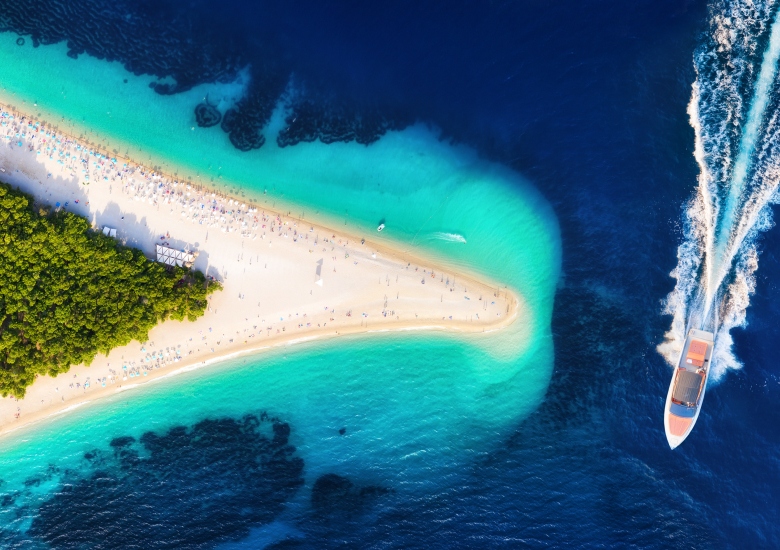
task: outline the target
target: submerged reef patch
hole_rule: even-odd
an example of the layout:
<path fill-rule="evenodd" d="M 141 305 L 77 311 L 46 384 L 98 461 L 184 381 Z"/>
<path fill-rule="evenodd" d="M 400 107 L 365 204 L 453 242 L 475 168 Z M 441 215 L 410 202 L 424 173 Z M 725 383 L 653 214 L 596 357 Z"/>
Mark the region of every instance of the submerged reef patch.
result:
<path fill-rule="evenodd" d="M 247 94 L 225 113 L 221 126 L 222 130 L 228 133 L 230 140 L 234 147 L 242 151 L 260 148 L 266 142 L 262 130 L 270 119 L 279 97 L 283 93 L 286 81 L 271 73 L 265 75 L 261 82 L 254 78 Z"/>
<path fill-rule="evenodd" d="M 195 111 L 196 121 L 199 127 L 209 127 L 217 125 L 223 117 L 217 108 L 207 103 L 201 103 L 196 106 Z"/>
<path fill-rule="evenodd" d="M 264 413 L 237 418 L 206 419 L 192 426 L 175 426 L 162 433 L 146 432 L 138 440 L 129 436 L 115 437 L 110 444 L 111 450 L 97 449 L 86 453 L 83 468 L 65 473 L 61 479 L 61 488 L 39 507 L 27 535 L 58 548 L 174 548 L 212 547 L 221 541 L 239 539 L 247 535 L 251 527 L 269 523 L 281 512 L 285 504 L 303 484 L 303 461 L 288 442 L 291 426 Z M 44 477 L 49 478 L 54 474 L 48 471 Z"/>
<path fill-rule="evenodd" d="M 312 508 L 320 514 L 345 514 L 360 513 L 376 499 L 391 492 L 388 488 L 377 486 L 356 487 L 348 478 L 334 474 L 324 474 L 317 479 L 312 490 L 311 500 Z"/>
<path fill-rule="evenodd" d="M 213 50 L 219 42 L 210 41 L 210 50 L 191 40 L 186 25 L 187 21 L 180 19 L 172 25 L 164 18 L 150 16 L 141 12 L 136 4 L 122 1 L 109 3 L 98 0 L 80 0 L 69 2 L 44 0 L 35 4 L 6 1 L 0 2 L 0 29 L 30 36 L 35 46 L 67 42 L 69 56 L 75 58 L 83 54 L 110 61 L 119 61 L 130 71 L 137 75 L 146 74 L 160 78 L 171 77 L 174 81 L 153 86 L 158 93 L 174 93 L 185 91 L 202 82 L 228 81 L 237 69 L 237 56 L 228 49 Z"/>
<path fill-rule="evenodd" d="M 288 105 L 289 113 L 285 120 L 285 127 L 278 133 L 277 142 L 280 147 L 318 140 L 326 144 L 353 141 L 367 145 L 376 141 L 389 130 L 399 130 L 409 125 L 413 120 L 404 116 L 388 117 L 381 109 L 359 108 L 333 102 L 315 101 L 309 98 L 299 98 Z"/>
<path fill-rule="evenodd" d="M 164 2 L 158 3 L 94 0 L 75 0 L 71 2 L 44 0 L 32 4 L 0 0 L 0 31 L 11 31 L 20 34 L 16 44 L 25 45 L 24 35 L 30 35 L 34 46 L 67 42 L 68 55 L 74 59 L 83 54 L 120 63 L 134 75 L 150 75 L 156 78 L 148 85 L 159 94 L 167 95 L 185 92 L 200 84 L 233 82 L 244 67 L 249 67 L 251 85 L 242 99 L 223 115 L 207 102 L 194 107 L 197 125 L 203 127 L 221 126 L 235 148 L 245 152 L 259 148 L 265 143 L 263 131 L 284 94 L 295 68 L 294 63 L 278 53 L 283 49 L 279 36 L 257 32 L 233 32 L 237 22 L 214 14 L 215 5 L 208 2 L 198 8 Z M 315 93 L 312 83 L 305 82 L 296 92 L 286 130 L 277 140 L 283 146 L 319 139 L 325 143 L 340 141 L 374 142 L 389 129 L 405 127 L 406 123 L 391 118 L 378 108 L 341 108 L 331 101 L 321 99 L 329 94 Z M 258 14 L 250 10 L 242 16 L 248 22 Z M 225 40 L 225 32 L 231 32 L 231 40 Z"/>

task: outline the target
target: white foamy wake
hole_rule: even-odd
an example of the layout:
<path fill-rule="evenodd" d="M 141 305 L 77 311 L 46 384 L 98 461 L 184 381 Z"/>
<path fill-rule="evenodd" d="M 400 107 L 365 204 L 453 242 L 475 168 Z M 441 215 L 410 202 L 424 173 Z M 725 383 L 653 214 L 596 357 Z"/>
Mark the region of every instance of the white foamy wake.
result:
<path fill-rule="evenodd" d="M 673 316 L 672 324 L 658 350 L 672 366 L 677 362 L 688 328 L 702 328 L 716 332 L 716 344 L 712 366 L 712 378 L 716 380 L 728 369 L 742 367 L 732 350 L 731 328 L 745 325 L 746 310 L 755 287 L 754 275 L 758 265 L 757 241 L 760 234 L 773 225 L 770 205 L 778 202 L 778 183 L 780 179 L 780 119 L 778 115 L 777 75 L 780 56 L 780 18 L 777 14 L 777 0 L 716 1 L 711 10 L 710 35 L 695 56 L 697 75 L 688 112 L 695 134 L 694 154 L 700 169 L 697 192 L 686 208 L 684 241 L 678 249 L 678 265 L 671 274 L 678 282 L 665 301 L 665 311 Z"/>
<path fill-rule="evenodd" d="M 466 244 L 467 243 L 466 238 L 462 235 L 457 233 L 441 232 L 435 232 L 429 235 L 430 239 Z"/>

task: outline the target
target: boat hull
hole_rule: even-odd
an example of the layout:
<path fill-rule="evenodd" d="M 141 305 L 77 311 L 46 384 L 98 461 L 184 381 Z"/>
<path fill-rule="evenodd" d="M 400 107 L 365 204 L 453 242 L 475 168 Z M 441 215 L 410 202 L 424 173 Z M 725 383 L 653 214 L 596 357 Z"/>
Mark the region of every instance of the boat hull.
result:
<path fill-rule="evenodd" d="M 664 409 L 664 425 L 666 437 L 670 448 L 674 449 L 686 439 L 693 429 L 699 416 L 707 385 L 709 375 L 714 344 L 714 333 L 691 328 L 686 338 L 678 364 L 672 376 L 668 391 Z M 675 388 L 682 371 L 693 374 L 701 376 L 701 386 L 693 407 L 682 406 L 674 402 Z M 691 355 L 691 346 L 695 341 L 707 343 L 707 348 L 700 366 L 686 364 L 686 358 Z M 675 409 L 679 413 L 675 415 Z"/>

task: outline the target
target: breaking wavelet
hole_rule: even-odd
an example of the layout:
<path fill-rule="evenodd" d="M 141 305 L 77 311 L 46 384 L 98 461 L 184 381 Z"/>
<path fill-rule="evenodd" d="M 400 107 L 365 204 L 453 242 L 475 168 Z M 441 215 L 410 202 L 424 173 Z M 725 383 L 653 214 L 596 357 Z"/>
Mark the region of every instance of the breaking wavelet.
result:
<path fill-rule="evenodd" d="M 467 244 L 466 238 L 462 235 L 457 233 L 443 232 L 433 232 L 429 237 L 430 239 L 448 242 Z"/>

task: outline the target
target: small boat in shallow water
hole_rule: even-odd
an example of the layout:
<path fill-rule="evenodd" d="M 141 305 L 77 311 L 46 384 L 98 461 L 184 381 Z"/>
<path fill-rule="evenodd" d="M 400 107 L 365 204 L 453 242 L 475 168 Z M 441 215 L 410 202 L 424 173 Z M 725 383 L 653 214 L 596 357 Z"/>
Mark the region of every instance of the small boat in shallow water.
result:
<path fill-rule="evenodd" d="M 664 411 L 664 424 L 667 440 L 672 450 L 680 445 L 692 431 L 698 417 L 706 389 L 714 344 L 714 334 L 703 330 L 691 329 L 687 335 L 677 367 L 674 372 L 669 388 Z"/>
<path fill-rule="evenodd" d="M 381 222 L 377 229 L 378 232 L 380 232 L 384 230 L 385 228 L 385 224 Z"/>

